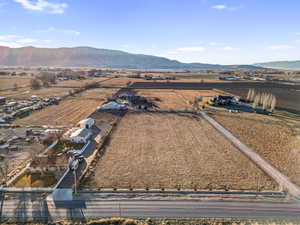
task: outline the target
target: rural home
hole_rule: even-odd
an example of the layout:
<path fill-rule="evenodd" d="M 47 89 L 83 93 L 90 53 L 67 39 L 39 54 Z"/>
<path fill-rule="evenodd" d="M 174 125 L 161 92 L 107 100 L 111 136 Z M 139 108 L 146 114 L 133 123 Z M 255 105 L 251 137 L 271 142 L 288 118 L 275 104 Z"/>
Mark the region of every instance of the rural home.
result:
<path fill-rule="evenodd" d="M 70 139 L 72 142 L 79 143 L 85 143 L 89 140 L 92 135 L 92 134 L 91 130 L 90 130 L 86 128 L 80 128 L 75 131 L 70 135 Z"/>
<path fill-rule="evenodd" d="M 81 128 L 86 128 L 88 129 L 92 127 L 95 123 L 94 119 L 90 118 L 86 118 L 88 119 L 81 120 L 78 124 Z"/>
<path fill-rule="evenodd" d="M 231 96 L 215 96 L 211 101 L 210 99 L 210 104 L 213 105 L 227 105 L 236 104 L 238 103 L 238 99 L 235 98 L 237 97 Z"/>
<path fill-rule="evenodd" d="M 118 103 L 114 101 L 112 101 L 110 102 L 105 104 L 100 107 L 101 110 L 126 110 L 127 108 L 126 106 Z"/>

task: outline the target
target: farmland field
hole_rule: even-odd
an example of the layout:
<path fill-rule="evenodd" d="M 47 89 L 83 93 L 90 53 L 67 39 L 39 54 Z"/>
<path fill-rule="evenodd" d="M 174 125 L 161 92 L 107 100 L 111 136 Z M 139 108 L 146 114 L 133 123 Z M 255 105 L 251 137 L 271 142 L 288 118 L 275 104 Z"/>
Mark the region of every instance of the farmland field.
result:
<path fill-rule="evenodd" d="M 0 76 L 0 96 L 3 96 L 15 99 L 27 99 L 31 97 L 32 95 L 36 95 L 40 97 L 62 97 L 68 95 L 70 90 L 72 90 L 76 87 L 81 88 L 79 87 L 83 87 L 87 84 L 94 82 L 97 82 L 108 79 L 106 78 L 91 78 L 84 80 L 74 80 L 60 81 L 50 87 L 47 88 L 43 87 L 37 90 L 32 90 L 29 86 L 30 82 L 30 78 L 1 78 Z M 17 83 L 19 88 L 16 90 L 2 90 L 1 92 L 1 87 L 6 88 L 13 88 L 13 86 L 16 81 Z"/>
<path fill-rule="evenodd" d="M 89 188 L 130 188 L 179 188 L 188 189 L 192 188 L 203 189 L 255 190 L 258 186 L 264 190 L 276 189 L 277 185 L 240 152 L 224 137 L 220 134 L 203 119 L 198 116 L 187 114 L 157 113 L 128 113 L 122 119 L 116 129 L 113 133 L 101 159 L 97 163 L 95 173 L 88 178 L 83 186 Z"/>
<path fill-rule="evenodd" d="M 14 123 L 22 125 L 36 125 L 40 126 L 44 125 L 59 126 L 70 126 L 74 125 L 81 120 L 85 118 L 95 111 L 97 107 L 107 100 L 105 99 L 118 90 L 114 89 L 92 89 L 75 96 L 76 97 L 69 97 L 64 100 L 58 105 L 53 105 L 39 111 L 34 112 L 27 117 L 20 119 L 16 120 Z"/>
<path fill-rule="evenodd" d="M 83 87 L 87 84 L 94 82 L 99 82 L 107 79 L 109 78 L 103 77 L 98 77 L 100 78 L 95 77 L 91 77 L 93 78 L 89 78 L 84 80 L 71 80 L 61 81 L 54 85 L 54 86 L 59 87 L 63 86 L 66 87 L 70 86 L 71 87 L 75 86 L 76 87 Z"/>
<path fill-rule="evenodd" d="M 232 118 L 227 117 L 223 115 L 214 115 L 215 119 L 242 141 L 254 149 L 259 155 L 263 157 L 271 164 L 284 174 L 290 178 L 295 184 L 300 185 L 300 143 L 299 138 L 296 137 L 295 131 L 288 127 L 283 125 L 277 125 L 264 123 L 242 119 Z"/>
<path fill-rule="evenodd" d="M 216 91 L 210 90 L 157 90 L 150 89 L 146 90 L 140 90 L 138 91 L 138 95 L 140 95 L 150 99 L 157 99 L 157 100 L 153 102 L 157 105 L 159 110 L 191 110 L 192 108 L 191 102 L 193 102 L 195 98 L 199 97 L 203 97 L 203 101 L 207 101 L 212 97 L 219 94 L 221 94 Z"/>
<path fill-rule="evenodd" d="M 258 92 L 266 92 L 271 93 L 276 96 L 277 100 L 277 109 L 287 111 L 296 114 L 300 115 L 300 85 L 290 85 L 278 83 L 264 82 L 212 82 L 210 83 L 206 82 L 202 83 L 188 82 L 170 82 L 137 82 L 130 86 L 139 89 L 143 89 L 147 88 L 156 89 L 194 90 L 203 90 L 212 89 L 216 88 L 233 94 L 245 97 L 247 95 L 249 88 L 253 88 Z"/>
<path fill-rule="evenodd" d="M 108 86 L 120 86 L 124 87 L 127 86 L 127 83 L 132 82 L 136 82 L 142 80 L 140 79 L 130 78 L 124 77 L 120 77 L 118 78 L 114 78 L 110 80 L 102 82 L 101 85 Z"/>
<path fill-rule="evenodd" d="M 15 84 L 19 87 L 24 86 L 25 86 L 29 85 L 30 81 L 30 78 L 28 77 L 14 77 L 0 76 L 0 90 L 3 89 L 13 88 Z"/>

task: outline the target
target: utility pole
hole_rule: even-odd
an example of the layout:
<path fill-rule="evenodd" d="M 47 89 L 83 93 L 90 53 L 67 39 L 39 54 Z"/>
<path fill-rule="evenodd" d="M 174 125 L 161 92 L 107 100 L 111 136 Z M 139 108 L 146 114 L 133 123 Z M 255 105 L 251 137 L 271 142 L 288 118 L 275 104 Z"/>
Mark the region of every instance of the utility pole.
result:
<path fill-rule="evenodd" d="M 122 216 L 121 211 L 121 207 L 119 202 L 119 215 L 120 219 Z"/>
<path fill-rule="evenodd" d="M 73 157 L 70 157 L 69 160 L 69 170 L 73 172 L 74 180 L 74 194 L 77 195 L 77 181 L 76 170 L 78 169 L 79 161 Z"/>
<path fill-rule="evenodd" d="M 74 178 L 74 194 L 77 195 L 77 181 L 76 174 L 76 170 L 73 170 Z"/>

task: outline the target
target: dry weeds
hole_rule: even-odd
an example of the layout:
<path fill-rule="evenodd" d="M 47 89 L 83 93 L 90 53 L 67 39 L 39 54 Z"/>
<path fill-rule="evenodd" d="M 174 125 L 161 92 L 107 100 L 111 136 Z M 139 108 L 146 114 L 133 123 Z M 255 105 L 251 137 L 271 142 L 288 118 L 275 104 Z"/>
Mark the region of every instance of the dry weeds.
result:
<path fill-rule="evenodd" d="M 161 100 L 153 102 L 159 107 L 158 110 L 190 110 L 194 107 L 190 104 L 196 99 L 194 98 L 202 97 L 204 102 L 206 102 L 212 97 L 219 94 L 218 92 L 211 90 L 172 90 L 174 91 L 168 90 L 154 90 L 151 89 L 147 90 L 139 90 L 138 93 L 140 95 L 146 97 L 150 99 L 154 99 L 156 98 Z"/>
<path fill-rule="evenodd" d="M 261 171 L 238 150 L 230 144 L 228 140 L 212 128 L 205 120 L 198 117 L 185 114 L 178 115 L 170 114 L 146 113 L 148 114 L 127 114 L 121 121 L 116 130 L 112 135 L 110 142 L 105 151 L 104 155 L 98 163 L 95 174 L 87 185 L 90 187 L 125 188 L 179 188 L 190 189 L 194 188 L 203 189 L 256 190 L 259 182 L 259 188 L 271 190 L 276 186 L 274 182 Z"/>
<path fill-rule="evenodd" d="M 300 185 L 300 147 L 299 136 L 297 139 L 296 135 L 292 129 L 286 126 L 280 125 L 268 124 L 255 121 L 246 120 L 235 118 L 230 118 L 223 116 L 219 115 L 215 115 L 214 118 L 218 121 L 225 127 L 229 130 L 237 137 L 242 141 L 247 144 L 259 153 L 263 157 L 284 174 L 288 176 L 292 181 L 298 185 Z"/>

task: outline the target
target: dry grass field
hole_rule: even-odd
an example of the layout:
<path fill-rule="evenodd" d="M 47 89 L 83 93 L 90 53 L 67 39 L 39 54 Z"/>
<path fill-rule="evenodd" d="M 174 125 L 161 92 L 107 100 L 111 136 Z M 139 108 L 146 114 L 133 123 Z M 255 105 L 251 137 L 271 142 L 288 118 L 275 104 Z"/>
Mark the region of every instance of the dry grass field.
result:
<path fill-rule="evenodd" d="M 61 81 L 54 85 L 55 86 L 62 87 L 60 86 L 70 87 L 68 86 L 72 87 L 74 86 L 77 87 L 83 87 L 87 84 L 91 83 L 92 82 L 97 82 L 102 81 L 107 79 L 109 78 L 103 77 L 93 77 L 83 80 L 71 80 Z"/>
<path fill-rule="evenodd" d="M 72 80 L 62 81 L 58 82 L 51 87 L 47 88 L 42 87 L 42 88 L 37 90 L 33 90 L 29 87 L 30 83 L 30 78 L 1 78 L 0 76 L 0 96 L 4 96 L 15 99 L 27 99 L 31 97 L 32 95 L 36 95 L 42 97 L 55 97 L 53 96 L 62 97 L 68 95 L 69 91 L 74 89 L 74 87 L 79 87 L 77 88 L 84 87 L 88 83 L 101 81 L 106 79 L 108 78 L 91 78 L 84 80 Z M 1 91 L 2 88 L 13 88 L 13 86 L 15 82 L 17 82 L 19 88 L 16 90 L 3 90 Z M 21 87 L 25 85 L 26 87 Z M 62 88 L 62 87 L 66 87 L 67 88 Z"/>
<path fill-rule="evenodd" d="M 192 102 L 196 99 L 194 98 L 202 97 L 204 102 L 206 102 L 211 98 L 217 95 L 224 95 L 224 93 L 221 93 L 217 91 L 211 90 L 174 90 L 174 92 L 181 96 L 182 96 L 186 103 L 187 102 Z"/>
<path fill-rule="evenodd" d="M 113 133 L 102 157 L 98 162 L 96 168 L 95 173 L 86 180 L 84 187 L 91 188 L 97 188 L 101 187 L 112 188 L 112 187 L 119 188 L 179 188 L 190 189 L 194 188 L 201 189 L 256 190 L 258 186 L 264 190 L 276 189 L 276 184 L 260 170 L 227 140 L 212 127 L 203 118 L 189 114 L 156 113 L 147 113 L 141 114 L 129 113 L 124 116 Z"/>
<path fill-rule="evenodd" d="M 222 124 L 226 128 L 242 141 L 247 144 L 274 166 L 280 171 L 291 179 L 291 181 L 300 186 L 300 146 L 299 133 L 297 139 L 296 133 L 289 127 L 282 125 L 277 125 L 264 123 L 242 119 L 234 118 L 229 118 L 223 115 L 215 115 L 214 118 Z"/>
<path fill-rule="evenodd" d="M 26 125 L 35 125 L 40 126 L 44 125 L 55 126 L 73 126 L 79 121 L 85 118 L 95 111 L 98 106 L 105 102 L 107 97 L 111 95 L 117 91 L 117 89 L 92 89 L 87 91 L 73 97 L 69 97 L 64 100 L 58 105 L 53 105 L 39 111 L 34 112 L 27 117 L 19 119 L 14 122 L 15 124 Z"/>
<path fill-rule="evenodd" d="M 144 81 L 145 80 L 133 78 L 122 77 L 118 77 L 120 78 L 114 78 L 110 80 L 102 82 L 101 85 L 112 86 L 119 86 L 123 87 L 127 86 L 127 83 L 132 82 Z"/>
<path fill-rule="evenodd" d="M 216 95 L 221 94 L 217 92 L 210 90 L 158 90 L 154 90 L 150 89 L 148 90 L 140 90 L 139 89 L 138 94 L 147 98 L 154 99 L 156 98 L 160 100 L 158 101 L 154 101 L 155 104 L 159 107 L 158 110 L 190 110 L 193 108 L 191 104 L 190 103 L 194 101 L 195 98 L 199 97 L 203 97 L 203 101 L 208 101 L 208 99 Z"/>
<path fill-rule="evenodd" d="M 19 94 L 23 92 L 28 91 L 31 77 L 21 77 L 15 76 L 17 77 L 4 76 L 0 76 L 0 96 L 6 96 Z M 18 88 L 17 90 L 11 89 L 15 87 L 15 83 L 16 84 Z"/>
<path fill-rule="evenodd" d="M 26 86 L 30 84 L 30 77 L 20 77 L 14 76 L 16 77 L 4 76 L 0 76 L 0 90 L 3 89 L 14 88 L 15 83 L 18 87 L 25 86 Z"/>

